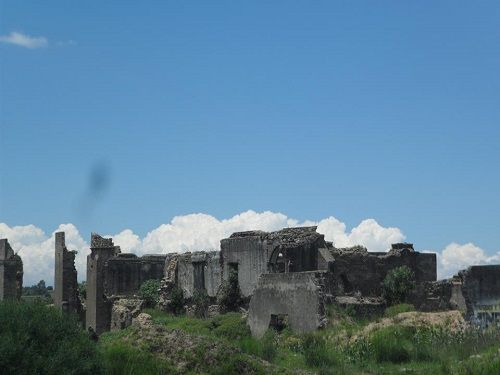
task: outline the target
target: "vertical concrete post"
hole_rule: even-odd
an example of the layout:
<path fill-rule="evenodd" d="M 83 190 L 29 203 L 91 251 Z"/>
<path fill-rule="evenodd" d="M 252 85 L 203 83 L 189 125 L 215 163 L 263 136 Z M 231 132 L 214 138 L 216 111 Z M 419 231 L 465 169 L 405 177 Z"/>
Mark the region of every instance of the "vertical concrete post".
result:
<path fill-rule="evenodd" d="M 65 232 L 57 232 L 55 235 L 55 256 L 54 279 L 54 303 L 57 308 L 62 308 L 64 299 L 64 290 L 63 292 L 64 284 L 63 276 L 64 262 Z"/>
<path fill-rule="evenodd" d="M 111 309 L 112 305 L 105 295 L 105 270 L 106 262 L 112 257 L 120 252 L 119 246 L 114 246 L 111 238 L 107 239 L 100 236 L 92 232 L 91 239 L 91 253 L 87 258 L 87 275 L 86 328 L 91 328 L 98 334 L 109 330 L 111 321 Z"/>
<path fill-rule="evenodd" d="M 76 251 L 68 251 L 65 244 L 65 232 L 59 232 L 55 234 L 55 257 L 54 280 L 54 305 L 66 312 L 74 313 L 78 315 L 82 314 L 82 305 L 79 297 L 77 275 L 75 264 Z"/>

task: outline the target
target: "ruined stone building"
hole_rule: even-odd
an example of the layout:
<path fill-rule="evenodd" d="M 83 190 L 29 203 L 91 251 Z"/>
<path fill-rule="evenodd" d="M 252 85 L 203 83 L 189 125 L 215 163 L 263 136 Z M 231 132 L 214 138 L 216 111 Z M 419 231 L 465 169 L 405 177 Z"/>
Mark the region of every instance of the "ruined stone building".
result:
<path fill-rule="evenodd" d="M 133 254 L 122 254 L 119 246 L 115 246 L 112 239 L 103 238 L 94 232 L 91 237 L 91 253 L 87 258 L 87 291 L 86 314 L 86 328 L 90 327 L 98 334 L 110 329 L 113 301 L 121 297 L 132 296 L 138 293 L 141 284 L 148 279 L 162 279 L 165 260 L 165 255 L 146 255 L 140 258 Z"/>
<path fill-rule="evenodd" d="M 370 252 L 364 247 L 336 248 L 312 227 L 299 227 L 270 232 L 257 231 L 237 232 L 221 241 L 220 251 L 199 251 L 191 253 L 137 256 L 133 254 L 123 254 L 113 241 L 92 233 L 91 252 L 87 259 L 87 280 L 86 325 L 99 334 L 110 329 L 120 329 L 129 325 L 134 315 L 140 312 L 141 304 L 132 298 L 136 296 L 142 283 L 150 279 L 162 280 L 160 306 L 168 310 L 173 290 L 180 291 L 187 306 L 194 303 L 196 292 L 205 294 L 214 308 L 219 294 L 229 277 L 236 278 L 241 295 L 242 306 L 248 309 L 248 323 L 253 334 L 259 338 L 271 326 L 277 327 L 286 325 L 299 332 L 307 332 L 323 327 L 326 322 L 325 305 L 332 304 L 352 307 L 357 314 L 369 316 L 383 312 L 386 306 L 382 293 L 382 283 L 387 274 L 396 267 L 407 266 L 415 275 L 416 286 L 409 299 L 421 311 L 463 309 L 470 318 L 486 326 L 499 321 L 500 281 L 500 266 L 475 266 L 448 280 L 436 281 L 436 254 L 415 252 L 412 243 L 393 244 L 388 252 Z M 63 293 L 75 293 L 74 253 L 66 251 L 63 233 L 57 233 L 56 238 L 56 304 L 61 306 L 62 301 L 77 301 Z"/>
<path fill-rule="evenodd" d="M 161 301 L 168 309 L 169 295 L 174 288 L 179 288 L 186 299 L 192 298 L 196 290 L 205 292 L 213 301 L 230 272 L 236 272 L 241 295 L 249 302 L 248 322 L 253 334 L 259 337 L 271 326 L 285 324 L 298 332 L 306 332 L 323 327 L 326 321 L 325 304 L 335 304 L 352 307 L 357 314 L 366 316 L 382 313 L 386 306 L 382 294 L 382 283 L 389 271 L 397 267 L 406 266 L 412 270 L 415 276 L 416 286 L 409 299 L 420 311 L 431 311 L 451 309 L 462 309 L 470 315 L 487 322 L 498 321 L 500 294 L 498 283 L 500 279 L 500 266 L 472 268 L 453 279 L 437 281 L 437 271 L 436 254 L 415 252 L 412 244 L 405 243 L 393 244 L 389 252 L 370 252 L 365 248 L 358 246 L 340 249 L 325 241 L 323 235 L 316 232 L 316 227 L 286 228 L 279 231 L 268 233 L 261 231 L 238 232 L 221 241 L 221 252 L 199 252 L 179 254 L 169 254 L 166 258 Z"/>
<path fill-rule="evenodd" d="M 23 270 L 23 264 L 19 255 L 15 254 L 7 239 L 0 239 L 0 301 L 8 299 L 13 299 L 17 300 L 20 299 L 22 292 Z"/>
<path fill-rule="evenodd" d="M 139 256 L 122 253 L 110 238 L 104 238 L 95 233 L 91 235 L 91 252 L 87 258 L 87 294 L 84 306 L 78 293 L 77 272 L 75 266 L 75 251 L 67 250 L 64 232 L 55 233 L 54 305 L 62 310 L 79 315 L 87 328 L 91 328 L 98 334 L 108 330 L 125 328 L 140 312 L 142 303 L 137 297 L 141 285 L 149 279 L 161 280 L 160 307 L 168 309 L 172 291 L 179 291 L 188 309 L 198 291 L 207 296 L 211 305 L 209 311 L 218 311 L 217 298 L 229 279 L 237 281 L 241 306 L 248 308 L 248 323 L 253 334 L 259 338 L 271 326 L 278 327 L 287 326 L 299 332 L 308 332 L 322 327 L 326 324 L 325 305 L 332 304 L 353 307 L 356 314 L 368 316 L 381 313 L 386 306 L 382 293 L 382 284 L 387 274 L 396 267 L 407 266 L 415 275 L 416 285 L 408 299 L 419 311 L 431 311 L 457 309 L 464 311 L 469 320 L 481 326 L 500 325 L 500 265 L 472 266 L 447 280 L 436 280 L 436 254 L 418 252 L 408 243 L 393 244 L 389 252 L 370 252 L 365 247 L 336 248 L 312 227 L 297 227 L 272 232 L 254 231 L 238 232 L 221 240 L 220 251 L 200 251 L 189 253 Z M 6 239 L 0 239 L 0 299 L 19 299 L 22 292 L 23 264 L 21 259 L 13 250 Z"/>

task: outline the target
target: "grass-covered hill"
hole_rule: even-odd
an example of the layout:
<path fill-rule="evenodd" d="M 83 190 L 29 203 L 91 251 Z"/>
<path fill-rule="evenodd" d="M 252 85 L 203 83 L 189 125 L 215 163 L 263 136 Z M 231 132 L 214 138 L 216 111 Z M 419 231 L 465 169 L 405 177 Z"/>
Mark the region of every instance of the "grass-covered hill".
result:
<path fill-rule="evenodd" d="M 0 303 L 0 370 L 6 374 L 300 374 L 500 374 L 500 331 L 481 331 L 467 327 L 459 312 L 449 312 L 429 314 L 411 312 L 411 305 L 398 305 L 386 311 L 386 316 L 372 321 L 360 321 L 349 316 L 346 311 L 330 308 L 329 313 L 330 323 L 326 329 L 312 334 L 298 335 L 286 329 L 279 333 L 271 330 L 260 340 L 251 337 L 244 317 L 237 313 L 229 313 L 210 319 L 203 319 L 175 316 L 151 309 L 146 311 L 151 317 L 122 331 L 109 332 L 102 335 L 97 343 L 91 340 L 86 332 L 75 321 L 52 308 L 39 303 Z"/>

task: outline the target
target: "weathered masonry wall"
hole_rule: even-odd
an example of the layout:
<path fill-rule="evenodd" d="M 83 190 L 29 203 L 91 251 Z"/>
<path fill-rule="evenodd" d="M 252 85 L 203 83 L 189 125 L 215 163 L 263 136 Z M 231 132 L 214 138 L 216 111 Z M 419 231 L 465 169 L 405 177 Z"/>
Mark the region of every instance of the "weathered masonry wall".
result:
<path fill-rule="evenodd" d="M 264 238 L 264 232 L 255 231 L 246 235 L 237 235 L 233 234 L 230 238 L 221 240 L 221 254 L 223 261 L 223 277 L 226 281 L 232 268 L 238 272 L 238 280 L 241 292 L 244 297 L 251 296 L 257 285 L 258 279 L 260 275 L 267 272 L 267 264 L 269 257 L 267 243 Z"/>
<path fill-rule="evenodd" d="M 417 284 L 424 282 L 436 281 L 437 276 L 436 255 L 428 253 L 420 253 L 415 251 L 411 248 L 397 248 L 393 249 L 387 253 L 377 253 L 373 254 L 366 251 L 339 252 L 334 249 L 332 253 L 334 260 L 329 266 L 334 276 L 337 289 L 336 294 L 347 294 L 360 291 L 363 296 L 377 296 L 381 294 L 381 288 L 383 280 L 389 271 L 397 267 L 403 266 L 407 266 L 414 271 Z"/>
<path fill-rule="evenodd" d="M 248 321 L 253 337 L 262 337 L 266 331 L 276 318 L 284 319 L 286 325 L 296 332 L 304 333 L 314 331 L 326 324 L 323 293 L 323 272 L 301 272 L 299 273 L 284 273 L 264 274 L 260 276 L 258 285 L 250 302 Z"/>
<path fill-rule="evenodd" d="M 216 297 L 219 288 L 221 284 L 220 252 L 199 252 L 179 254 L 169 254 L 165 263 L 167 271 L 174 274 L 172 282 L 183 291 L 184 298 L 192 298 L 196 290 L 202 290 L 206 291 L 207 295 L 211 297 Z"/>
<path fill-rule="evenodd" d="M 134 254 L 119 254 L 107 260 L 104 267 L 105 277 L 105 292 L 107 296 L 132 296 L 137 294 L 143 282 L 152 279 L 161 280 L 163 277 L 163 273 L 166 255 L 146 255 L 142 257 L 138 257 Z"/>
<path fill-rule="evenodd" d="M 0 239 L 0 301 L 7 299 L 20 299 L 22 291 L 23 269 L 23 264 L 21 258 L 16 254 L 14 252 L 7 239 Z"/>
<path fill-rule="evenodd" d="M 281 273 L 310 271 L 318 269 L 318 249 L 326 247 L 324 236 L 316 232 L 316 227 L 300 227 L 296 228 L 286 228 L 279 231 L 269 233 L 261 231 L 238 232 L 233 234 L 228 238 L 221 240 L 222 277 L 226 281 L 231 270 L 237 271 L 240 289 L 244 297 L 251 296 L 256 287 L 260 275 L 266 273 Z"/>
<path fill-rule="evenodd" d="M 55 306 L 67 312 L 78 314 L 82 313 L 82 305 L 80 300 L 78 291 L 77 272 L 75 266 L 75 261 L 76 251 L 68 251 L 65 244 L 65 232 L 59 232 L 55 234 L 55 260 L 54 283 L 54 302 Z"/>
<path fill-rule="evenodd" d="M 459 273 L 462 280 L 462 292 L 467 309 L 467 315 L 470 320 L 484 327 L 492 325 L 496 325 L 500 327 L 500 265 L 491 265 L 489 266 L 473 266 Z"/>
<path fill-rule="evenodd" d="M 91 253 L 87 258 L 87 289 L 86 312 L 86 327 L 91 328 L 98 334 L 109 330 L 110 328 L 112 303 L 105 294 L 105 264 L 111 258 L 120 253 L 120 248 L 114 245 L 112 239 L 107 239 L 93 233 L 91 237 Z"/>

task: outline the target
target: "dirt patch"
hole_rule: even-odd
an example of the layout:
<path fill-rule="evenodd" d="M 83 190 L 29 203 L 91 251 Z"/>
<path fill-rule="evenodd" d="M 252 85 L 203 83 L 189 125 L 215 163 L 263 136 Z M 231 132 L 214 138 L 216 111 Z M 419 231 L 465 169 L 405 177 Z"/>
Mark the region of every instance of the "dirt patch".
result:
<path fill-rule="evenodd" d="M 365 337 L 370 335 L 370 333 L 389 326 L 396 325 L 420 327 L 439 326 L 443 327 L 452 332 L 460 332 L 465 330 L 468 325 L 464 319 L 460 311 L 452 310 L 453 311 L 433 312 L 428 313 L 424 312 L 406 312 L 398 314 L 391 318 L 383 318 L 379 321 L 375 322 L 369 324 L 356 334 L 350 337 L 349 341 L 352 343 L 358 338 L 363 336 Z"/>
<path fill-rule="evenodd" d="M 179 373 L 192 373 L 207 374 L 217 369 L 240 373 L 249 374 L 267 373 L 271 374 L 284 372 L 268 362 L 256 357 L 243 353 L 240 349 L 220 340 L 215 340 L 209 337 L 193 335 L 178 329 L 169 329 L 163 325 L 151 323 L 148 319 L 147 324 L 135 324 L 128 328 L 128 333 L 122 338 L 126 343 L 149 352 L 173 365 Z"/>

